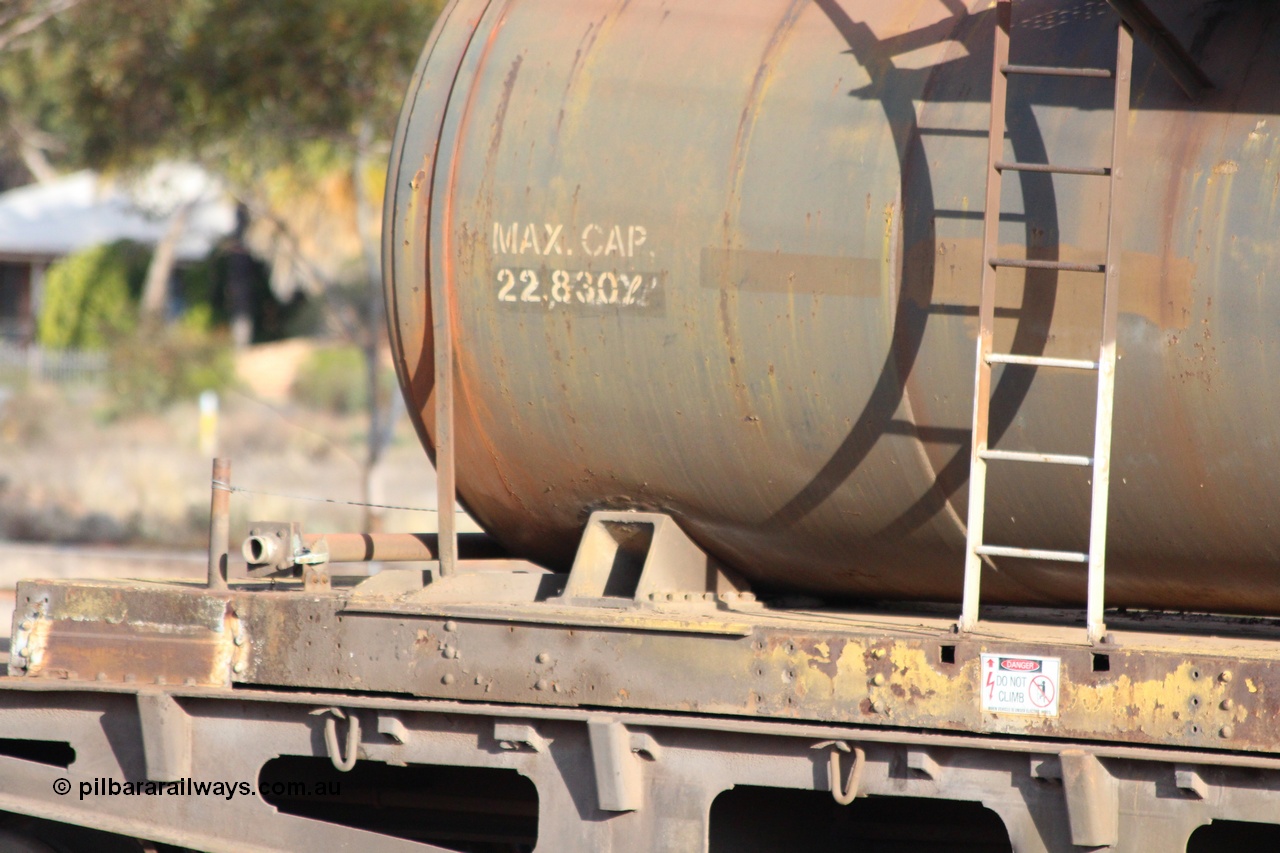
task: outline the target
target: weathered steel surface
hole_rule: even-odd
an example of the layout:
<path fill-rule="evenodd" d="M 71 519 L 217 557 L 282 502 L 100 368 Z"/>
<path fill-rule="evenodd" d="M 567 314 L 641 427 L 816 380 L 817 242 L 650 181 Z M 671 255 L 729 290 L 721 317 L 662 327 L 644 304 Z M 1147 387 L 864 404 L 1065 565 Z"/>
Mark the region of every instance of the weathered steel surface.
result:
<path fill-rule="evenodd" d="M 399 373 L 427 446 L 436 432 L 433 300 L 449 294 L 459 492 L 471 512 L 515 554 L 567 568 L 589 509 L 630 508 L 670 512 L 701 546 L 760 585 L 859 596 L 958 599 L 961 580 L 992 24 L 988 3 L 846 2 L 467 0 L 442 24 L 407 103 L 390 175 L 385 248 Z M 1137 53 L 1124 224 L 1107 603 L 1280 613 L 1280 447 L 1275 427 L 1280 385 L 1265 378 L 1280 368 L 1276 241 L 1280 184 L 1280 31 L 1263 4 L 1240 4 L 1227 16 L 1182 0 L 1160 4 L 1161 16 L 1216 86 L 1192 103 L 1144 48 Z M 1007 182 L 999 255 L 1096 265 L 1105 232 L 1105 178 L 1025 172 Z M 1007 160 L 1107 166 L 1111 81 L 1021 77 L 1011 90 Z M 1095 276 L 1046 268 L 1003 271 L 996 317 L 997 351 L 1083 359 L 1096 347 L 1100 296 Z M 1053 369 L 1004 364 L 994 375 L 991 438 L 997 449 L 1085 454 L 1092 443 L 1093 376 Z M 987 539 L 1004 544 L 1082 551 L 1087 538 L 1088 472 L 1007 466 L 992 472 Z M 1019 1 L 1014 62 L 1108 68 L 1114 49 L 1114 13 L 1105 5 Z M 1077 567 L 999 560 L 983 579 L 984 602 L 1082 603 L 1085 579 Z"/>
<path fill-rule="evenodd" d="M 1083 753 L 1115 788 L 1117 853 L 1184 850 L 1194 829 L 1215 820 L 1274 821 L 1278 775 L 1276 763 L 1227 754 L 1221 764 L 1201 762 L 1195 751 L 1101 748 L 1093 752 L 1067 741 L 980 740 L 902 730 L 717 719 L 688 714 L 668 716 L 352 695 L 172 687 L 165 694 L 191 718 L 191 779 L 258 783 L 264 764 L 278 756 L 325 756 L 320 711 L 338 707 L 362 722 L 357 769 L 376 773 L 401 765 L 442 765 L 513 769 L 533 782 L 538 794 L 538 850 L 568 853 L 708 850 L 708 836 L 719 840 L 718 850 L 812 849 L 800 842 L 809 837 L 826 840 L 863 807 L 895 797 L 979 802 L 997 814 L 1010 843 L 983 847 L 973 835 L 929 836 L 937 849 L 1011 849 L 1024 853 L 1071 853 L 1072 787 L 1064 768 Z M 147 779 L 144 743 L 146 721 L 138 714 L 137 688 L 118 684 L 74 685 L 78 692 L 43 690 L 39 679 L 0 678 L 0 723 L 9 738 L 66 741 L 78 757 L 67 769 L 0 755 L 0 805 L 6 812 L 83 825 L 199 850 L 260 851 L 336 850 L 392 853 L 441 849 L 339 825 L 325 818 L 358 802 L 370 817 L 413 814 L 412 808 L 431 810 L 430 802 L 406 802 L 404 792 L 367 788 L 347 776 L 340 796 L 317 800 L 328 808 L 309 818 L 281 813 L 255 791 L 230 798 L 174 794 L 162 796 L 77 796 L 81 784 L 107 779 L 137 783 Z M 858 790 L 867 797 L 813 829 L 792 824 L 786 840 L 772 845 L 746 836 L 711 805 L 723 792 L 743 786 L 827 792 L 830 788 L 826 766 L 835 743 L 862 749 L 866 758 Z M 649 757 L 634 756 L 642 808 L 622 813 L 602 810 L 588 726 L 607 722 L 621 726 L 652 749 Z M 871 825 L 882 847 L 905 828 L 878 820 Z M 58 796 L 53 786 L 59 778 L 72 784 L 70 796 Z M 766 812 L 769 822 L 786 822 L 775 810 Z"/>
<path fill-rule="evenodd" d="M 364 600 L 351 591 L 312 595 L 284 583 L 271 592 L 252 586 L 217 595 L 194 587 L 101 583 L 23 582 L 19 601 L 44 602 L 22 613 L 15 648 L 30 679 L 111 683 L 245 685 L 375 692 L 521 705 L 681 712 L 1159 746 L 1269 753 L 1280 752 L 1280 637 L 1273 629 L 1251 637 L 1229 622 L 1214 625 L 1233 639 L 1118 630 L 1119 648 L 1086 646 L 1072 627 L 983 624 L 989 633 L 957 637 L 945 618 L 843 615 L 830 613 L 724 612 L 720 625 L 676 609 L 617 613 L 604 608 L 558 606 L 547 602 L 519 605 L 416 605 Z M 982 694 L 992 686 L 981 662 L 983 653 L 1020 658 L 1040 656 L 1060 659 L 1057 717 L 983 711 Z"/>
<path fill-rule="evenodd" d="M 9 672 L 33 677 L 69 681 L 93 681 L 156 684 L 230 685 L 235 667 L 244 668 L 246 652 L 242 622 L 236 611 L 235 598 L 225 590 L 206 592 L 195 586 L 154 587 L 153 595 L 145 593 L 149 586 L 79 581 L 72 584 L 21 584 L 15 600 L 14 627 L 10 649 Z"/>

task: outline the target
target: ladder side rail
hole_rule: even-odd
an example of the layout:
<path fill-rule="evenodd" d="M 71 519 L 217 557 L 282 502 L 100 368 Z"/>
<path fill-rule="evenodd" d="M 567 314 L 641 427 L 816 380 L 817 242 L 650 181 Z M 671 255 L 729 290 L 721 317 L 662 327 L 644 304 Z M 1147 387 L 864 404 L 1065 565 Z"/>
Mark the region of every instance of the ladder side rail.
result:
<path fill-rule="evenodd" d="M 1133 47 L 1133 32 L 1123 21 L 1118 28 L 1117 59 L 1113 121 L 1112 159 L 1109 189 L 1105 284 L 1103 303 L 1103 326 L 1100 346 L 1092 487 L 1086 620 L 1089 640 L 1094 643 L 1101 642 L 1105 634 L 1104 620 L 1105 563 L 1115 379 L 1122 224 L 1120 194 L 1125 167 L 1125 154 L 1130 106 Z"/>
<path fill-rule="evenodd" d="M 969 496 L 966 552 L 961 613 L 958 627 L 962 631 L 972 631 L 978 622 L 981 574 L 983 558 L 978 551 L 983 542 L 986 486 L 986 461 L 980 455 L 987 445 L 992 370 L 988 358 L 992 351 L 997 268 L 990 263 L 998 248 L 1002 175 L 996 165 L 1002 160 L 1006 122 L 1007 78 L 1002 67 L 1008 66 L 1012 0 L 997 0 L 994 36 L 986 193 L 985 197 L 981 293 L 976 351 L 973 418 L 971 439 Z"/>

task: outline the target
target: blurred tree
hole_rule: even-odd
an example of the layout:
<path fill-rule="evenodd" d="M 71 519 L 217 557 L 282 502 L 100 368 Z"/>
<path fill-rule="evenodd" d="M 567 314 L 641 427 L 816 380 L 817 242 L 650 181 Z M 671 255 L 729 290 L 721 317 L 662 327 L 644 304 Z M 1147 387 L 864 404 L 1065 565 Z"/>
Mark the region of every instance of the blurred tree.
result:
<path fill-rule="evenodd" d="M 0 8 L 0 52 L 4 51 L 8 46 L 35 30 L 48 19 L 77 5 L 84 0 L 7 0 L 6 4 Z"/>
<path fill-rule="evenodd" d="M 224 177 L 250 217 L 275 228 L 277 245 L 287 247 L 287 260 L 323 289 L 362 279 L 367 293 L 365 311 L 335 312 L 345 333 L 364 348 L 370 385 L 374 388 L 385 335 L 379 265 L 380 180 L 370 176 L 372 162 L 383 160 L 413 65 L 438 10 L 438 0 L 238 0 L 2 0 L 0 16 L 0 123 L 29 142 L 36 168 L 142 168 L 163 159 L 191 159 Z M 307 230 L 290 226 L 300 195 L 333 187 L 336 178 L 346 186 L 355 257 L 343 268 L 306 257 L 333 247 L 308 244 Z M 365 497 L 374 497 L 374 475 L 389 436 L 389 416 L 370 392 L 370 423 L 365 484 Z M 248 304 L 243 294 L 230 294 L 232 307 Z M 247 317 L 233 317 L 233 329 L 246 329 Z M 153 270 L 148 279 L 162 281 L 167 270 Z M 157 296 L 142 301 L 154 311 Z M 274 276 L 281 264 L 279 256 L 272 261 Z"/>
<path fill-rule="evenodd" d="M 256 178 L 279 166 L 327 169 L 353 157 L 365 121 L 384 142 L 389 137 L 403 91 L 435 13 L 432 3 L 415 0 L 280 0 L 267 4 L 250 0 L 103 0 L 77 4 L 67 0 L 8 0 L 20 4 L 67 7 L 9 45 L 5 93 L 31 122 L 58 136 L 67 147 L 59 159 L 74 166 L 114 167 L 152 163 L 159 156 L 193 157 L 235 178 Z M 328 157 L 307 150 L 322 142 Z"/>
<path fill-rule="evenodd" d="M 147 264 L 148 252 L 144 246 L 126 240 L 117 243 L 97 246 L 60 259 L 50 266 L 46 276 L 45 291 L 37 328 L 39 342 L 46 347 L 57 349 L 100 349 L 134 327 L 136 315 L 135 302 Z"/>
<path fill-rule="evenodd" d="M 57 172 L 49 162 L 46 152 L 59 144 L 55 137 L 40 130 L 29 114 L 39 114 L 39 109 L 33 109 L 33 102 L 38 102 L 41 94 L 24 91 L 22 109 L 17 108 L 7 95 L 22 77 L 20 72 L 30 59 L 17 48 L 51 18 L 76 6 L 84 0 L 7 0 L 0 7 L 0 56 L 8 55 L 0 65 L 0 188 L 23 183 L 19 176 L 24 170 L 35 181 L 46 182 L 56 177 Z"/>

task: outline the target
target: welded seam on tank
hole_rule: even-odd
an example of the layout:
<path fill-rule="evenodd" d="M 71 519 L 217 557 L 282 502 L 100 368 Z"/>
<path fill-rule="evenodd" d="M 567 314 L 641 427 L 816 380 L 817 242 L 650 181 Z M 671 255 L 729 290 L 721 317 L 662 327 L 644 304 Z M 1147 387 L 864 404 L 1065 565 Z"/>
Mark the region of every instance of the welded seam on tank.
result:
<path fill-rule="evenodd" d="M 924 322 L 913 323 L 910 305 L 914 301 L 931 305 L 934 280 L 933 252 L 920 254 L 921 268 L 907 269 L 911 246 L 931 240 L 933 193 L 926 154 L 922 147 L 915 107 L 908 94 L 898 91 L 905 85 L 910 88 L 910 73 L 897 69 L 878 47 L 883 41 L 864 24 L 851 18 L 836 0 L 816 0 L 816 4 L 844 37 L 852 55 L 871 77 L 870 96 L 878 99 L 887 116 L 900 161 L 904 182 L 911 164 L 917 164 L 914 176 L 916 205 L 901 211 L 905 247 L 891 343 L 873 390 L 845 439 L 811 480 L 767 520 L 764 525 L 795 526 L 843 486 L 870 453 L 897 411 L 923 341 Z M 967 442 L 943 469 L 931 488 L 896 520 L 872 535 L 872 541 L 895 543 L 936 515 L 965 482 L 969 451 Z M 987 18 L 982 13 L 961 15 L 927 26 L 920 34 L 954 37 L 957 27 L 978 27 Z M 1020 322 L 1015 338 L 1022 342 L 1026 324 Z M 893 86 L 895 74 L 906 75 L 905 82 Z M 1008 377 L 1003 377 L 995 392 L 1005 388 Z M 992 432 L 1001 434 L 1007 423 Z"/>
<path fill-rule="evenodd" d="M 430 209 L 439 149 L 444 129 L 446 113 L 459 77 L 464 59 L 491 0 L 486 0 L 462 50 L 441 105 L 440 116 L 430 148 L 417 146 L 406 137 L 414 124 L 427 69 L 454 14 L 465 0 L 452 0 L 437 21 L 431 38 L 415 70 L 397 128 L 390 160 L 384 215 L 384 283 L 389 339 L 402 395 L 406 401 L 412 399 L 413 379 L 425 369 L 434 386 L 434 335 L 430 346 L 423 340 L 416 371 L 412 375 L 405 356 L 399 305 L 395 292 L 397 257 L 402 257 L 396 245 L 401 242 L 412 248 L 415 236 L 420 238 L 424 273 L 429 280 L 430 270 L 429 247 Z M 410 212 L 416 208 L 420 213 L 410 222 L 399 223 L 393 214 L 398 204 L 405 149 L 412 145 L 422 153 L 421 160 L 431 173 L 414 192 L 421 195 L 420 206 L 410 203 Z M 434 443 L 426 428 L 425 418 L 417 417 L 412 419 L 420 441 L 434 466 L 435 462 Z M 429 281 L 423 281 L 427 310 L 431 311 Z M 424 364 L 425 356 L 430 356 L 431 364 Z M 408 232 L 402 237 L 401 228 Z"/>
<path fill-rule="evenodd" d="M 893 325 L 893 341 L 881 372 L 881 378 L 846 439 L 811 482 L 768 521 L 789 525 L 797 523 L 835 492 L 868 454 L 889 422 L 904 392 L 923 338 L 923 327 L 917 333 L 909 329 L 910 317 L 904 313 L 911 299 L 906 295 L 915 284 L 908 279 L 909 273 L 919 274 L 920 286 L 929 289 L 922 295 L 932 302 L 933 270 L 931 263 L 924 270 L 902 270 L 900 296 Z M 921 147 L 914 106 L 888 96 L 887 78 L 899 69 L 873 52 L 880 40 L 862 23 L 854 22 L 834 0 L 817 0 L 820 8 L 845 37 L 856 60 L 868 71 L 891 124 L 905 176 L 910 161 L 918 160 L 926 169 L 914 178 L 932 210 L 932 188 L 928 181 L 927 160 Z M 968 462 L 969 449 L 965 446 L 942 470 L 936 484 L 896 520 L 878 533 L 876 538 L 900 538 L 934 515 L 966 481 L 959 469 Z M 991 393 L 1018 397 L 1019 404 L 1027 391 L 1027 383 L 1009 388 L 1012 377 L 1006 374 Z M 1022 320 L 1015 332 L 1015 345 L 1023 344 L 1032 324 Z M 1028 182 L 1048 175 L 1020 174 L 1026 196 Z M 998 436 L 1008 428 L 1010 423 L 993 424 L 992 433 Z M 975 24 L 983 15 L 965 15 L 960 24 Z M 925 236 L 905 237 L 905 244 L 914 245 Z M 1043 139 L 1036 137 L 1037 152 L 1043 159 Z M 1056 214 L 1056 205 L 1045 205 L 1051 214 Z M 1048 195 L 1052 201 L 1052 183 L 1047 183 Z M 910 222 L 910 211 L 904 210 L 905 222 Z M 1056 287 L 1045 282 L 1036 289 Z M 1033 351 L 1042 352 L 1044 340 Z"/>
<path fill-rule="evenodd" d="M 567 74 L 567 81 L 561 97 L 561 104 L 556 121 L 554 138 L 558 138 L 566 118 L 566 107 L 585 103 L 590 93 L 591 78 L 588 72 L 591 63 L 594 59 L 595 48 L 615 25 L 630 4 L 631 0 L 622 0 L 615 10 L 608 12 L 597 22 L 588 24 L 586 30 L 583 34 Z M 570 128 L 576 128 L 577 121 L 570 121 Z"/>
<path fill-rule="evenodd" d="M 931 493 L 937 493 L 941 499 L 941 512 L 952 523 L 960 538 L 967 538 L 967 525 L 965 520 L 955 508 L 941 485 L 942 470 L 935 466 L 925 447 L 919 431 L 919 424 L 911 399 L 911 374 L 907 373 L 901 380 L 901 406 L 911 431 L 908 441 L 929 482 L 919 501 L 927 500 Z M 893 305 L 904 299 L 902 274 L 895 274 L 905 262 L 903 258 L 903 221 L 905 217 L 905 203 L 903 199 L 903 187 L 905 183 L 905 168 L 903 179 L 899 184 L 894 236 L 889 242 L 891 271 L 889 292 Z M 930 74 L 921 92 L 919 112 L 923 114 L 933 85 L 937 78 L 937 74 Z M 943 64 L 961 48 L 957 47 L 948 51 L 944 50 L 941 58 Z M 967 446 L 960 446 L 956 455 L 965 456 L 969 453 Z M 967 20 L 967 10 L 961 8 Z"/>
<path fill-rule="evenodd" d="M 928 491 L 892 523 L 874 534 L 873 538 L 895 543 L 941 511 L 950 516 L 958 513 L 951 502 L 968 478 L 962 469 L 967 469 L 970 449 L 966 443 L 941 469 L 936 469 L 934 482 Z M 1038 303 L 1037 296 L 1043 296 L 1043 327 L 1048 329 L 1056 303 L 1057 272 L 1029 270 L 1011 351 L 1043 354 L 1048 337 L 1036 333 L 1037 324 L 1032 314 Z M 1030 231 L 1026 236 L 1028 255 L 1048 260 L 1058 259 L 1060 239 L 1057 218 L 1057 203 L 1051 176 L 1024 172 L 1019 177 L 1024 198 L 1042 197 L 1043 201 L 1038 207 L 1046 218 L 1044 234 L 1051 237 L 1044 246 L 1035 247 Z M 1029 391 L 1035 370 L 1023 373 L 1006 371 L 991 390 L 992 410 L 991 436 L 994 443 L 1010 428 Z M 1028 128 L 1025 135 L 1010 134 L 1017 160 L 1040 161 L 1047 159 L 1046 146 L 1030 108 L 1024 105 L 1029 119 L 1017 125 Z M 901 371 L 903 399 L 908 395 L 912 372 L 909 368 Z M 936 72 L 925 87 L 926 101 L 930 85 L 936 81 Z M 1013 126 L 1015 119 L 1008 119 L 1009 126 Z M 1008 412 L 1004 418 L 1000 417 L 1000 411 Z"/>
<path fill-rule="evenodd" d="M 729 189 L 722 222 L 723 243 L 726 253 L 736 249 L 734 227 L 737 222 L 742 198 L 742 188 L 749 151 L 762 103 L 772 81 L 772 73 L 801 14 L 811 5 L 809 0 L 793 0 L 776 26 L 764 48 L 741 113 L 733 145 L 729 166 Z M 730 301 L 736 303 L 736 283 L 728 280 L 730 265 L 725 264 L 719 290 L 719 317 L 729 359 L 732 391 L 744 417 L 755 416 L 736 357 L 741 351 Z"/>
<path fill-rule="evenodd" d="M 897 409 L 906 384 L 899 378 L 909 374 L 923 339 L 923 323 L 918 330 L 911 329 L 907 294 L 911 285 L 905 267 L 899 273 L 898 301 L 894 313 L 892 339 L 876 383 L 852 427 L 828 460 L 810 481 L 767 520 L 766 525 L 794 526 L 837 491 L 868 455 Z M 891 76 L 899 70 L 874 48 L 882 42 L 865 23 L 856 21 L 834 0 L 816 0 L 816 4 L 844 39 L 854 59 L 872 79 L 865 95 L 877 99 L 884 110 L 903 174 L 912 158 L 927 163 L 917 128 L 917 117 L 912 100 L 896 97 L 889 85 Z M 911 209 L 900 209 L 904 245 L 910 246 L 923 237 L 909 233 L 911 228 L 920 229 Z M 920 275 L 925 299 L 931 300 L 933 281 L 932 253 L 928 254 Z M 927 167 L 916 181 L 926 207 L 933 209 L 932 189 Z M 930 26 L 930 30 L 953 22 L 949 20 Z M 904 266 L 909 252 L 903 254 Z"/>
<path fill-rule="evenodd" d="M 451 292 L 454 275 L 452 227 L 461 153 L 464 148 L 463 140 L 468 136 L 479 87 L 471 86 L 462 109 L 454 139 L 441 220 L 441 266 L 444 279 L 440 291 L 448 326 L 452 330 L 460 327 L 459 307 Z M 505 82 L 503 97 L 487 159 L 486 180 L 492 180 L 492 163 L 501 140 L 503 121 L 523 56 L 519 53 Z M 493 463 L 495 472 L 503 486 L 522 509 L 527 509 L 522 498 L 513 487 L 498 459 L 497 451 L 478 417 L 470 420 L 471 434 L 483 444 Z M 473 79 L 480 79 L 493 54 L 494 44 L 515 0 L 506 0 L 489 32 L 477 61 Z M 461 364 L 455 364 L 452 371 L 452 381 L 457 394 L 453 407 L 454 422 L 458 420 L 459 403 L 465 400 L 469 409 L 475 404 L 462 377 Z M 450 334 L 450 356 L 457 362 L 457 348 Z"/>
<path fill-rule="evenodd" d="M 1197 156 L 1211 148 L 1204 138 L 1208 133 L 1208 125 L 1194 122 L 1187 131 L 1177 136 L 1177 144 L 1170 149 L 1169 178 L 1166 182 L 1163 209 L 1167 211 L 1182 210 L 1187 189 L 1198 193 Z M 1203 464 L 1208 459 L 1194 438 L 1194 431 L 1183 407 L 1175 402 L 1169 409 L 1171 417 L 1160 421 L 1175 446 L 1183 446 L 1188 451 L 1180 455 L 1181 463 L 1173 469 L 1180 475 L 1182 493 L 1198 495 L 1208 474 Z M 1161 287 L 1173 280 L 1170 268 L 1175 249 L 1177 219 L 1172 215 L 1161 216 L 1160 241 L 1161 274 L 1159 280 Z M 1218 512 L 1217 502 L 1200 500 L 1195 511 L 1202 516 L 1214 516 L 1206 526 L 1217 531 L 1229 531 L 1231 524 Z M 1193 205 L 1195 219 L 1190 221 L 1190 227 L 1202 233 L 1205 202 Z M 1207 92 L 1201 107 L 1213 106 L 1214 100 L 1227 96 L 1225 91 Z M 1166 359 L 1180 359 L 1175 335 L 1173 347 L 1161 355 Z M 1145 89 L 1135 95 L 1132 116 L 1135 122 Z M 1225 150 L 1227 135 L 1225 123 L 1218 136 L 1219 150 Z M 1156 63 L 1149 67 L 1148 80 L 1164 72 Z M 1234 97 L 1228 115 L 1236 115 L 1240 93 Z M 1171 375 L 1178 375 L 1178 368 L 1171 365 L 1167 369 Z M 1206 173 L 1206 192 L 1213 173 Z M 1201 248 L 1197 237 L 1196 252 Z M 1244 92 L 1243 84 L 1236 92 Z M 1123 433 L 1117 429 L 1118 440 Z M 1123 448 L 1122 439 L 1117 442 Z"/>
<path fill-rule="evenodd" d="M 456 347 L 452 333 L 455 323 L 450 284 L 452 270 L 449 251 L 449 226 L 457 164 L 457 144 L 451 156 L 449 177 L 442 216 L 441 277 L 433 295 L 430 247 L 434 205 L 426 212 L 426 237 L 424 244 L 428 282 L 428 299 L 437 294 L 441 300 L 440 312 L 444 319 L 440 324 L 443 340 L 436 341 L 435 328 L 436 309 L 432 305 L 432 375 L 439 369 L 435 362 L 441 361 L 448 386 L 447 390 L 435 389 L 437 416 L 440 394 L 448 393 L 449 423 L 444 428 L 447 441 L 441 442 L 441 452 L 430 455 L 437 474 L 437 509 L 451 517 L 454 503 L 468 509 L 457 491 L 456 448 L 457 399 L 454 394 L 457 372 L 454 357 Z M 460 57 L 443 110 L 428 196 L 434 193 L 439 161 L 439 154 L 449 122 L 454 91 L 481 25 L 491 9 L 491 0 L 485 0 Z M 463 136 L 468 110 L 476 89 L 472 85 L 456 130 L 457 138 Z M 478 60 L 477 71 L 482 66 L 497 30 L 496 24 L 491 30 L 484 50 Z M 440 434 L 442 426 L 438 415 L 435 420 L 436 434 Z M 426 442 L 428 448 L 434 449 L 435 442 Z M 441 348 L 446 358 L 438 359 Z"/>
<path fill-rule="evenodd" d="M 911 372 L 902 378 L 900 406 L 910 433 L 906 438 L 911 451 L 928 483 L 919 499 L 899 517 L 899 521 L 911 517 L 916 507 L 936 503 L 935 510 L 928 515 L 933 519 L 939 511 L 951 524 L 954 532 L 963 540 L 967 535 L 967 524 L 953 504 L 943 484 L 953 467 L 967 458 L 969 451 L 967 444 L 960 444 L 951 459 L 942 469 L 935 466 L 925 447 L 919 428 L 920 424 L 911 401 Z M 888 290 L 892 304 L 896 304 L 904 297 L 902 277 L 897 271 L 902 262 L 904 205 L 902 194 L 902 187 L 906 179 L 904 166 L 903 180 L 900 184 L 895 208 L 899 215 L 893 218 L 892 233 L 888 240 L 888 254 L 886 261 L 891 271 Z M 937 80 L 937 74 L 930 74 L 920 95 L 921 112 L 928 102 L 932 86 Z M 900 524 L 891 524 L 872 535 L 872 540 L 894 538 L 890 532 L 898 528 Z M 942 65 L 961 48 L 956 47 L 942 55 Z M 994 570 L 995 566 L 989 559 L 985 563 Z M 911 531 L 899 532 L 905 535 Z"/>
<path fill-rule="evenodd" d="M 1241 167 L 1227 157 L 1234 139 L 1232 118 L 1244 118 L 1247 114 L 1241 110 L 1247 92 L 1261 87 L 1250 85 L 1257 64 L 1270 41 L 1265 37 L 1276 26 L 1277 16 L 1271 11 L 1254 31 L 1257 41 L 1244 55 L 1236 86 L 1230 91 L 1221 91 L 1224 98 L 1229 97 L 1229 107 L 1223 110 L 1224 119 L 1219 123 L 1217 165 L 1205 174 L 1203 196 L 1196 212 L 1197 250 L 1208 251 L 1213 260 L 1213 278 L 1205 289 L 1209 291 L 1202 321 L 1203 344 L 1198 344 L 1202 369 L 1195 371 L 1206 392 L 1211 391 L 1215 368 L 1220 369 L 1215 355 L 1216 346 L 1209 343 L 1213 329 L 1209 324 L 1215 315 L 1222 316 L 1222 305 L 1231 284 L 1222 269 L 1232 251 L 1227 247 L 1237 238 L 1229 225 L 1233 206 L 1238 211 L 1246 201 L 1234 206 L 1232 200 L 1235 169 Z M 1202 463 L 1196 472 L 1183 471 L 1198 474 L 1198 488 L 1187 478 L 1188 494 L 1205 496 L 1196 502 L 1196 514 L 1207 521 L 1207 527 L 1225 539 L 1234 540 L 1247 529 L 1241 518 L 1208 493 L 1203 483 L 1213 476 L 1211 467 L 1203 464 L 1214 458 L 1213 449 L 1223 443 L 1213 441 L 1206 433 L 1223 436 L 1225 424 L 1220 423 L 1210 430 L 1203 427 L 1197 430 L 1192 422 L 1195 407 L 1189 402 L 1173 409 L 1186 444 L 1195 450 L 1185 458 Z M 1218 219 L 1211 246 L 1201 246 L 1201 234 L 1209 231 L 1208 220 L 1212 215 Z M 1238 434 L 1238 446 L 1246 446 L 1249 440 L 1248 432 Z M 1215 296 L 1219 298 L 1219 309 L 1212 309 Z M 1232 419 L 1235 424 L 1247 423 L 1249 419 Z M 1267 118 L 1266 114 L 1258 113 L 1254 120 Z M 1203 425 L 1205 421 L 1203 413 L 1197 420 Z M 1208 151 L 1207 145 L 1200 150 L 1202 155 Z M 1276 190 L 1272 190 L 1273 208 Z M 1280 174 L 1275 186 L 1280 187 Z"/>

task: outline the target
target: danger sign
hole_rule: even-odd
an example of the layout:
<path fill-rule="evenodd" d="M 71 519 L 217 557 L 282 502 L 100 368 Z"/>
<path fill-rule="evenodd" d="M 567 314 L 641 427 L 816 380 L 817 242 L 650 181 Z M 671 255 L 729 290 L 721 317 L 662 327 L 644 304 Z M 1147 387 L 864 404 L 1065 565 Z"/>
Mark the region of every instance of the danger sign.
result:
<path fill-rule="evenodd" d="M 1057 716 L 1059 712 L 1060 659 L 1028 655 L 1003 655 L 981 654 L 981 709 L 985 712 L 1009 713 L 1046 716 Z"/>

